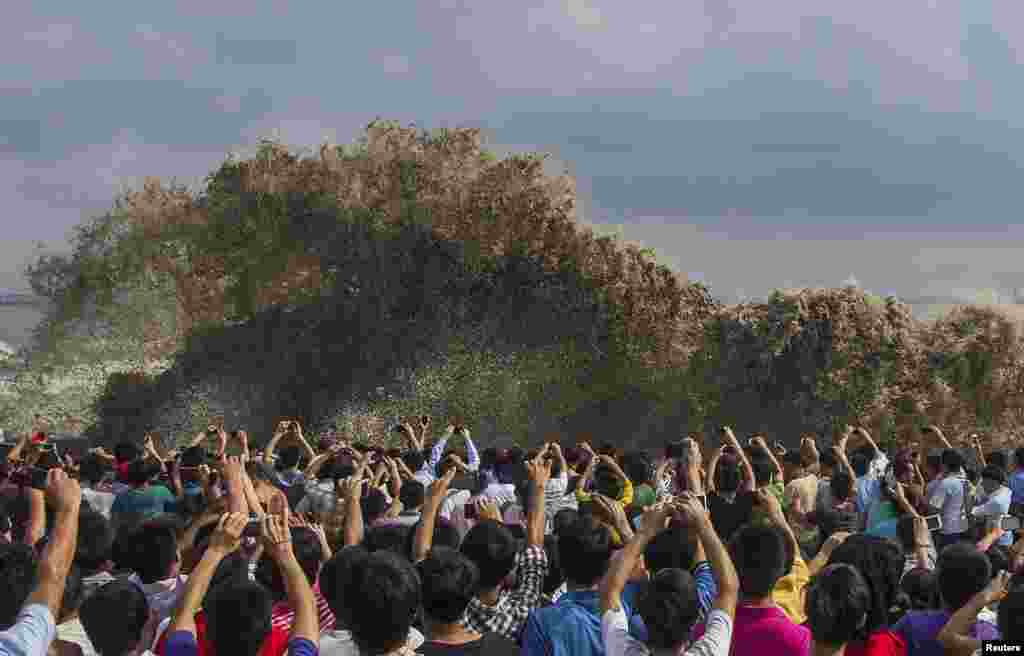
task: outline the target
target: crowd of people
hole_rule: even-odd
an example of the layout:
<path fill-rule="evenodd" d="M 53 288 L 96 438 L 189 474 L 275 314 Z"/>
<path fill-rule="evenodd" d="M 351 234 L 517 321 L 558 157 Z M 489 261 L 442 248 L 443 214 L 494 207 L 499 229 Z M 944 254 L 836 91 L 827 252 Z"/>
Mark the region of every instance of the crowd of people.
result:
<path fill-rule="evenodd" d="M 451 421 L 436 438 L 428 416 L 398 425 L 401 448 L 385 449 L 332 437 L 308 438 L 297 421 L 281 421 L 261 449 L 250 449 L 248 434 L 212 426 L 175 450 L 163 452 L 150 434 L 72 459 L 42 433 L 22 435 L 0 459 L 0 656 L 245 656 L 521 655 L 526 656 L 755 655 L 931 656 L 980 653 L 983 641 L 999 639 L 1024 645 L 1024 532 L 1019 532 L 1024 498 L 1024 450 L 985 453 L 972 437 L 953 446 L 936 426 L 929 429 L 934 449 L 882 451 L 865 429 L 848 427 L 826 445 L 807 435 L 791 450 L 755 434 L 742 443 L 727 426 L 712 449 L 695 435 L 666 445 L 663 453 L 624 452 L 614 445 L 548 443 L 531 450 L 491 447 L 479 451 L 466 427 Z"/>

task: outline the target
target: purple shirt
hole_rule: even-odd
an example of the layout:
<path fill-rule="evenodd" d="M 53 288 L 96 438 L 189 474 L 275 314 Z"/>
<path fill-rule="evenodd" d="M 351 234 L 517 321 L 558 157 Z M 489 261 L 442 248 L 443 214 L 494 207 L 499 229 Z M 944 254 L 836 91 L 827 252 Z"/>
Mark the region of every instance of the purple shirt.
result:
<path fill-rule="evenodd" d="M 942 645 L 935 638 L 948 621 L 952 614 L 944 610 L 939 611 L 913 611 L 904 616 L 891 630 L 903 638 L 907 646 L 907 656 L 943 656 L 944 652 Z M 968 636 L 980 640 L 997 640 L 1000 636 L 997 627 L 987 622 L 977 621 L 972 626 Z"/>

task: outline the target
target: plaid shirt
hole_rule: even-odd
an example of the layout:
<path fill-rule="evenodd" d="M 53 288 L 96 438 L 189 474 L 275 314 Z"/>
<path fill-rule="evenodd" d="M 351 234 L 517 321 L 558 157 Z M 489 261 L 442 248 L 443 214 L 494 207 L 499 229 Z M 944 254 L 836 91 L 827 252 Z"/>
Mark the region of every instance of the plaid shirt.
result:
<path fill-rule="evenodd" d="M 487 633 L 496 633 L 510 640 L 518 642 L 529 613 L 541 604 L 543 583 L 548 573 L 549 564 L 546 552 L 542 546 L 527 546 L 517 554 L 516 565 L 518 575 L 516 585 L 513 589 L 501 592 L 497 603 L 493 606 L 484 605 L 476 596 L 469 603 L 463 625 L 482 634 Z"/>

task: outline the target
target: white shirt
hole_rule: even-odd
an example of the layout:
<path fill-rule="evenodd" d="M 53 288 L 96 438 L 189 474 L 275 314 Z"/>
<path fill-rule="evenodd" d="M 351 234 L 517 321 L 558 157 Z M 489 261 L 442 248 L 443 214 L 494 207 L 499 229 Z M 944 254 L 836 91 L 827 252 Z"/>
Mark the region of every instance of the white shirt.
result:
<path fill-rule="evenodd" d="M 22 608 L 17 617 L 16 623 L 10 628 L 0 633 L 0 656 L 46 656 L 49 648 L 56 636 L 56 628 L 55 619 L 46 605 L 32 604 Z"/>
<path fill-rule="evenodd" d="M 929 505 L 940 510 L 943 525 L 941 531 L 945 535 L 952 535 L 966 532 L 969 528 L 969 524 L 963 508 L 964 502 L 964 489 L 966 482 L 965 476 L 961 473 L 954 475 L 948 475 L 940 480 L 929 500 Z"/>
<path fill-rule="evenodd" d="M 76 618 L 57 626 L 57 639 L 78 645 L 82 650 L 83 656 L 99 656 L 92 644 L 79 618 Z"/>
<path fill-rule="evenodd" d="M 187 577 L 182 575 L 148 584 L 143 584 L 137 575 L 133 575 L 128 579 L 133 583 L 139 585 L 146 596 L 151 612 L 155 612 L 162 620 L 170 617 L 185 588 L 187 581 Z"/>
<path fill-rule="evenodd" d="M 602 638 L 607 656 L 648 656 L 651 652 L 646 645 L 629 634 L 628 620 L 624 611 L 621 607 L 617 610 L 608 610 L 602 618 Z M 706 623 L 706 630 L 703 636 L 688 646 L 682 653 L 694 656 L 729 656 L 733 626 L 730 617 L 721 610 L 715 609 L 709 613 Z"/>
<path fill-rule="evenodd" d="M 350 632 L 346 630 L 332 630 L 321 633 L 319 644 L 319 656 L 360 656 L 360 652 L 353 640 Z M 414 628 L 410 628 L 406 644 L 407 649 L 414 650 L 420 647 L 425 641 L 424 636 Z"/>
<path fill-rule="evenodd" d="M 979 504 L 972 509 L 972 515 L 976 517 L 982 517 L 991 522 L 996 522 L 1001 516 L 1009 513 L 1012 495 L 1010 488 L 1004 485 L 995 490 L 992 494 L 979 500 Z M 1012 545 L 1013 532 L 1006 532 L 996 543 L 1002 545 Z"/>
<path fill-rule="evenodd" d="M 102 492 L 94 490 L 90 488 L 82 487 L 81 492 L 82 498 L 87 501 L 91 508 L 106 518 L 110 520 L 112 506 L 115 499 L 115 494 L 108 492 Z"/>

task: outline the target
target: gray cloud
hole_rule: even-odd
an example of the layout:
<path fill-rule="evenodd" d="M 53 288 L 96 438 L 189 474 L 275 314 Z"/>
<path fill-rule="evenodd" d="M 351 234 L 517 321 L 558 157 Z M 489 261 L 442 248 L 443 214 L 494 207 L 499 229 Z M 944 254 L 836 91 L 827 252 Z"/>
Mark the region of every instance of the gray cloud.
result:
<path fill-rule="evenodd" d="M 569 136 L 565 138 L 565 142 L 572 146 L 578 146 L 588 153 L 628 153 L 633 152 L 635 146 L 625 143 L 614 143 L 604 141 L 600 136 L 594 135 L 581 135 L 579 136 Z"/>
<path fill-rule="evenodd" d="M 0 154 L 9 154 L 30 153 L 39 151 L 42 141 L 42 126 L 40 121 L 31 119 L 0 119 Z"/>
<path fill-rule="evenodd" d="M 221 64 L 255 66 L 286 66 L 298 64 L 298 42 L 293 40 L 263 39 L 244 39 L 228 38 L 222 33 L 217 34 L 215 51 L 217 63 Z"/>

